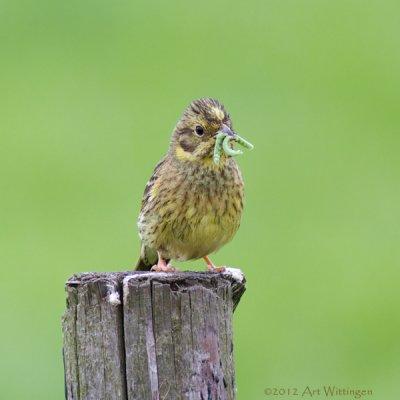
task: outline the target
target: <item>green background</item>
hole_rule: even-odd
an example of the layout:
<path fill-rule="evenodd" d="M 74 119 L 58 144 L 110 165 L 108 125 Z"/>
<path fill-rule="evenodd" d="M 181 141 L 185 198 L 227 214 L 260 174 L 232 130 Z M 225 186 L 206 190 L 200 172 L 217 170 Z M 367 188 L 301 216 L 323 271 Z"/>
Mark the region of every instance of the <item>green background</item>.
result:
<path fill-rule="evenodd" d="M 246 206 L 241 228 L 233 241 L 213 257 L 217 263 L 242 267 L 246 274 L 249 287 L 235 315 L 235 346 L 239 400 L 265 399 L 264 388 L 333 385 L 374 390 L 374 400 L 399 398 L 400 354 L 400 269 L 400 135 L 400 22 L 399 1 L 213 1 L 17 1 L 0 1 L 0 164 L 0 243 L 1 287 L 0 372 L 1 399 L 63 399 L 60 319 L 65 305 L 64 282 L 73 272 L 129 269 L 137 259 L 139 243 L 135 226 L 142 192 L 155 164 L 167 150 L 171 131 L 184 108 L 192 99 L 210 95 L 221 100 L 231 113 L 236 130 L 255 144 L 255 150 L 241 157 L 240 162 L 246 183 Z M 204 268 L 201 262 L 185 264 L 186 268 Z"/>

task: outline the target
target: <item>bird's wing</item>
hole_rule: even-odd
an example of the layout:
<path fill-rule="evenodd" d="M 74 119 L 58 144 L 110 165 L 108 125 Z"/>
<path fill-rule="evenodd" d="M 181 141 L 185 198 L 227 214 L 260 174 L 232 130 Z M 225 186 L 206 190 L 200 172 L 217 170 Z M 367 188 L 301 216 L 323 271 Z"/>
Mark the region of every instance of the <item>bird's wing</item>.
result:
<path fill-rule="evenodd" d="M 154 170 L 152 175 L 146 185 L 143 196 L 141 205 L 141 209 L 138 222 L 139 231 L 141 230 L 141 226 L 145 223 L 145 216 L 148 211 L 152 208 L 151 204 L 154 196 L 154 191 L 162 173 L 162 169 L 166 161 L 166 157 L 157 164 Z M 149 270 L 157 261 L 158 256 L 156 250 L 152 248 L 147 246 L 142 242 L 140 256 L 136 266 L 136 270 Z"/>
<path fill-rule="evenodd" d="M 154 186 L 157 182 L 159 178 L 162 168 L 166 161 L 166 157 L 165 157 L 157 164 L 154 170 L 152 175 L 146 185 L 143 196 L 141 205 L 141 209 L 142 211 L 146 204 L 148 204 L 151 199 L 152 194 L 152 190 Z"/>

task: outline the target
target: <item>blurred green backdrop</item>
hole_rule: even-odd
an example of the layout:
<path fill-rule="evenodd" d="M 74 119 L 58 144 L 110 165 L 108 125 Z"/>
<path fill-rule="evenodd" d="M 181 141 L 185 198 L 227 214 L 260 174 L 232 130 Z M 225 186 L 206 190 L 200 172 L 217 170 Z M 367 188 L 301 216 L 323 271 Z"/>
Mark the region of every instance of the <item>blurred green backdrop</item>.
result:
<path fill-rule="evenodd" d="M 211 95 L 221 100 L 232 114 L 236 130 L 257 145 L 255 150 L 239 159 L 246 182 L 247 206 L 240 231 L 233 241 L 214 256 L 216 262 L 240 267 L 247 273 L 248 289 L 235 315 L 235 342 L 239 400 L 265 399 L 265 387 L 301 387 L 327 384 L 372 389 L 374 399 L 394 399 L 399 397 L 400 355 L 400 281 L 400 166 L 400 98 L 400 4 L 396 1 L 249 1 L 240 3 L 207 1 L 19 1 L 0 1 L 0 118 L 1 206 L 0 239 L 1 290 L 0 371 L 1 399 L 63 399 L 60 318 L 64 308 L 64 281 L 75 271 L 125 270 L 135 263 L 138 251 L 136 220 L 143 188 L 154 166 L 167 149 L 172 128 L 185 106 L 194 98 Z M 203 268 L 202 263 L 186 264 L 186 268 Z"/>

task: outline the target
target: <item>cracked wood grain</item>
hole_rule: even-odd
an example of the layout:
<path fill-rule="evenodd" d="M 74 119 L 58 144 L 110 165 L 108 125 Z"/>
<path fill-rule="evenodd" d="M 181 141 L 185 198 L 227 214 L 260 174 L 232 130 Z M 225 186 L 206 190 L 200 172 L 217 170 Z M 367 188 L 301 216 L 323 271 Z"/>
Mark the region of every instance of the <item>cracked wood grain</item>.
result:
<path fill-rule="evenodd" d="M 63 318 L 65 381 L 66 400 L 234 400 L 236 389 L 233 350 L 232 315 L 245 289 L 245 281 L 243 276 L 232 270 L 232 273 L 221 274 L 213 273 L 181 272 L 170 274 L 141 272 L 127 273 L 87 273 L 73 276 L 67 283 L 67 308 Z"/>
<path fill-rule="evenodd" d="M 75 277 L 71 278 L 66 284 L 67 298 L 67 309 L 63 317 L 65 375 L 66 385 L 66 399 L 71 400 L 97 400 L 101 399 L 116 400 L 126 400 L 125 363 L 125 358 L 122 323 L 122 304 L 117 304 L 115 296 L 120 296 L 120 281 L 116 274 L 88 274 L 79 278 Z"/>

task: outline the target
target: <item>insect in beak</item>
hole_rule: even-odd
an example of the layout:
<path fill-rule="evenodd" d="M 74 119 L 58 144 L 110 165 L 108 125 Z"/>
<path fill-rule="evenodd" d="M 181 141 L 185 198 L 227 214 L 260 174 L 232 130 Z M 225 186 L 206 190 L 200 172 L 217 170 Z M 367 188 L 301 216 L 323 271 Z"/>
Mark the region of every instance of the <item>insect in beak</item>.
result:
<path fill-rule="evenodd" d="M 222 123 L 221 129 L 217 132 L 216 137 L 216 142 L 215 142 L 213 159 L 215 164 L 219 164 L 222 151 L 224 151 L 226 155 L 231 156 L 236 156 L 244 153 L 240 150 L 236 150 L 230 146 L 230 141 L 232 140 L 244 147 L 251 150 L 255 147 L 249 142 L 235 133 L 226 125 Z"/>

